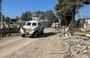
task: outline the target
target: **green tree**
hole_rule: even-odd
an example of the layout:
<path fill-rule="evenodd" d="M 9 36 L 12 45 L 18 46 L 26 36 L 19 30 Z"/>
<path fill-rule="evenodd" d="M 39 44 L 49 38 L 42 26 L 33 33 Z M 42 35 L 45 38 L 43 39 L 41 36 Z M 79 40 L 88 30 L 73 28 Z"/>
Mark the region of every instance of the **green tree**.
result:
<path fill-rule="evenodd" d="M 28 11 L 24 13 L 23 13 L 21 17 L 21 20 L 26 21 L 32 20 L 31 13 L 32 12 Z"/>
<path fill-rule="evenodd" d="M 57 2 L 55 9 L 56 9 L 57 16 L 60 17 L 61 21 L 61 25 L 63 25 L 68 26 L 71 22 L 72 21 L 76 20 L 75 19 L 75 15 L 81 7 L 83 7 L 85 3 L 86 5 L 90 4 L 90 0 L 58 0 L 58 4 Z"/>
<path fill-rule="evenodd" d="M 7 17 L 3 20 L 7 23 L 10 23 L 11 22 L 11 18 L 9 17 Z"/>
<path fill-rule="evenodd" d="M 5 20 L 5 17 L 2 13 L 2 16 L 0 11 L 0 22 L 1 20 L 1 15 L 3 20 L 4 18 Z"/>
<path fill-rule="evenodd" d="M 48 11 L 47 10 L 45 15 L 48 20 L 49 24 L 50 27 L 54 21 L 55 22 L 57 19 L 53 11 L 51 10 Z"/>
<path fill-rule="evenodd" d="M 38 11 L 34 13 L 36 13 L 36 16 L 40 17 L 46 12 Z"/>
<path fill-rule="evenodd" d="M 15 19 L 17 20 L 21 20 L 20 19 L 17 15 Z"/>
<path fill-rule="evenodd" d="M 34 16 L 39 17 L 40 20 L 44 20 L 45 18 L 45 12 L 41 11 L 37 11 L 31 15 Z"/>
<path fill-rule="evenodd" d="M 19 20 L 12 18 L 11 20 L 12 24 L 13 22 L 17 22 Z"/>

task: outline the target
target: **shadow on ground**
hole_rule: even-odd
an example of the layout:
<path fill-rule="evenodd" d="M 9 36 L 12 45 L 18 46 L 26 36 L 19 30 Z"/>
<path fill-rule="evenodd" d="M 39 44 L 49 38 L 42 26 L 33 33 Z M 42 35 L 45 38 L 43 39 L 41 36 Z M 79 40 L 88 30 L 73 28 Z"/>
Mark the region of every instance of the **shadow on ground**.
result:
<path fill-rule="evenodd" d="M 50 32 L 48 33 L 44 33 L 43 35 L 39 35 L 38 38 L 47 37 L 52 36 L 58 33 L 53 32 Z"/>

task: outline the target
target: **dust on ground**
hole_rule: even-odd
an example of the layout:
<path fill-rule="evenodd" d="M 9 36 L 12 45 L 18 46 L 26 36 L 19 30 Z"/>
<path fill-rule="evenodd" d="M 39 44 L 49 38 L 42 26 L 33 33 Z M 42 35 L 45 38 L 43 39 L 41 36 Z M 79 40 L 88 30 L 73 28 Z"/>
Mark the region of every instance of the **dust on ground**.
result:
<path fill-rule="evenodd" d="M 12 53 L 10 54 L 8 54 L 2 58 L 90 58 L 90 39 L 87 37 L 83 37 L 75 35 L 68 38 L 63 38 L 63 36 L 58 36 L 61 35 L 57 33 L 59 32 L 53 28 L 49 28 L 45 30 L 48 31 L 43 35 L 42 35 L 37 38 L 29 38 L 30 39 L 35 39 L 35 41 L 31 43 L 29 43 L 21 48 L 19 49 L 18 49 Z M 22 42 L 21 44 L 24 43 L 26 42 Z M 17 45 L 20 44 L 19 42 Z M 27 39 L 28 39 L 28 38 L 24 38 Z"/>

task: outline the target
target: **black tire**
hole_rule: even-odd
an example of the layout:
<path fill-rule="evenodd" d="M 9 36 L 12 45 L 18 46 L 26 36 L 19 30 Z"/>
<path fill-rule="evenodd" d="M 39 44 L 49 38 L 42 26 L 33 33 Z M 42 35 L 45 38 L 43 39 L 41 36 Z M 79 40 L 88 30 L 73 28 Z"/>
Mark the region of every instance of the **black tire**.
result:
<path fill-rule="evenodd" d="M 44 30 L 42 30 L 40 35 L 43 35 L 44 34 Z"/>
<path fill-rule="evenodd" d="M 38 32 L 36 32 L 38 31 L 34 32 L 33 36 L 34 38 L 38 37 Z"/>
<path fill-rule="evenodd" d="M 40 34 L 41 35 L 45 34 L 44 33 L 44 27 Z"/>
<path fill-rule="evenodd" d="M 22 34 L 21 37 L 25 37 L 25 34 Z"/>

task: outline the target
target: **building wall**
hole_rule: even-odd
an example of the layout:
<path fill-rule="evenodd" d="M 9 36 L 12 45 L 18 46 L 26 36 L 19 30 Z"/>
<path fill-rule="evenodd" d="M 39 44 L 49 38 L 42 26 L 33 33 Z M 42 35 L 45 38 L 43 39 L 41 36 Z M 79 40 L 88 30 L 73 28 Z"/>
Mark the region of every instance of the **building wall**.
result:
<path fill-rule="evenodd" d="M 85 20 L 84 27 L 85 28 L 90 28 L 90 20 Z"/>

